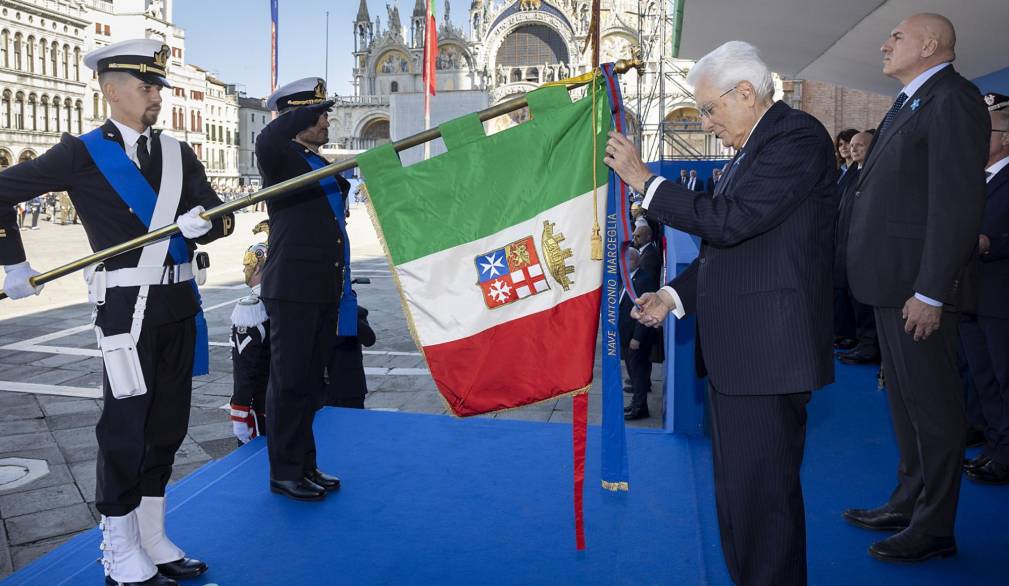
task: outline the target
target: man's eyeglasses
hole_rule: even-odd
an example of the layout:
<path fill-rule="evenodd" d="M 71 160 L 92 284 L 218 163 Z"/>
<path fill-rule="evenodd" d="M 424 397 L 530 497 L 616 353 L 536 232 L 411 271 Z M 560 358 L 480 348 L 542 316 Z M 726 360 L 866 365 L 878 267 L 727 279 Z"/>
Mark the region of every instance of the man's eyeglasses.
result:
<path fill-rule="evenodd" d="M 991 132 L 998 132 L 1009 133 L 1009 129 L 992 129 Z"/>
<path fill-rule="evenodd" d="M 716 105 L 715 102 L 738 88 L 734 86 L 720 95 L 717 99 L 707 103 L 703 105 L 699 108 L 700 116 L 703 118 L 710 118 L 713 113 L 713 110 Z"/>

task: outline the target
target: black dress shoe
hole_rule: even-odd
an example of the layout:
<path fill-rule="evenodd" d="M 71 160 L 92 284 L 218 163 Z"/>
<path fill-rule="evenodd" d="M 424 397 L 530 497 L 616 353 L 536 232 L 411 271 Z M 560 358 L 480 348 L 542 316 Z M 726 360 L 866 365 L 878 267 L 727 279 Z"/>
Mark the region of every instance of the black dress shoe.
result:
<path fill-rule="evenodd" d="M 283 495 L 295 500 L 306 501 L 315 501 L 324 499 L 326 494 L 324 489 L 310 480 L 304 478 L 299 480 L 270 480 L 270 490 L 275 493 Z"/>
<path fill-rule="evenodd" d="M 624 412 L 625 414 L 631 412 L 633 408 L 630 406 L 625 406 L 624 408 Z"/>
<path fill-rule="evenodd" d="M 142 582 L 118 582 L 109 576 L 105 576 L 105 583 L 109 586 L 175 586 L 179 585 L 176 581 L 157 572 L 154 576 Z"/>
<path fill-rule="evenodd" d="M 991 460 L 990 456 L 985 454 L 981 454 L 976 457 L 972 459 L 966 460 L 963 465 L 963 468 L 965 472 L 980 468 L 984 466 Z"/>
<path fill-rule="evenodd" d="M 839 355 L 838 358 L 842 363 L 851 365 L 866 364 L 879 364 L 881 361 L 878 354 L 874 355 L 859 351 Z"/>
<path fill-rule="evenodd" d="M 859 527 L 874 530 L 897 531 L 901 531 L 905 529 L 909 526 L 911 521 L 910 517 L 895 512 L 885 507 L 881 507 L 874 509 L 848 509 L 843 512 L 843 517 L 850 523 Z"/>
<path fill-rule="evenodd" d="M 835 339 L 833 346 L 836 350 L 850 350 L 856 347 L 858 342 L 856 340 L 849 338 L 842 338 L 840 339 Z"/>
<path fill-rule="evenodd" d="M 174 580 L 179 580 L 193 578 L 198 576 L 206 572 L 208 568 L 207 564 L 200 560 L 191 558 L 183 558 L 175 561 L 157 565 L 159 573 Z"/>
<path fill-rule="evenodd" d="M 635 420 L 646 419 L 650 417 L 650 415 L 647 409 L 636 409 L 632 408 L 632 409 L 624 414 L 624 420 Z"/>
<path fill-rule="evenodd" d="M 871 546 L 868 551 L 871 556 L 882 561 L 897 562 L 920 562 L 935 557 L 951 557 L 957 553 L 954 537 L 934 537 L 918 535 L 907 529 Z"/>
<path fill-rule="evenodd" d="M 633 388 L 630 386 L 628 385 L 623 387 L 623 392 L 629 394 L 633 394 Z"/>
<path fill-rule="evenodd" d="M 972 427 L 968 430 L 965 444 L 967 448 L 978 447 L 985 445 L 986 439 L 984 432 L 974 427 Z"/>
<path fill-rule="evenodd" d="M 305 478 L 327 491 L 335 491 L 339 489 L 341 485 L 340 479 L 334 476 L 328 475 L 317 469 L 313 471 L 305 474 Z"/>
<path fill-rule="evenodd" d="M 1009 467 L 994 460 L 989 459 L 987 463 L 979 467 L 967 470 L 966 474 L 969 479 L 976 482 L 1000 485 L 1009 484 Z"/>

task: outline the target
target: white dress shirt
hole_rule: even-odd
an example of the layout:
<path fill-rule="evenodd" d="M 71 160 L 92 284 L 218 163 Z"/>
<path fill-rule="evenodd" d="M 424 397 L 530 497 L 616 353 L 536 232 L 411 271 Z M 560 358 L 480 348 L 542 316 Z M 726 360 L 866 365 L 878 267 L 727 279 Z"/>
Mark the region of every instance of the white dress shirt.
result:
<path fill-rule="evenodd" d="M 671 287 L 667 285 L 661 288 L 660 291 L 665 291 L 671 296 L 675 303 L 675 308 L 671 313 L 678 319 L 684 317 L 685 313 L 682 302 L 677 292 Z M 651 183 L 646 191 L 645 197 L 642 203 L 642 207 L 647 211 L 650 203 L 659 186 L 666 179 L 658 175 Z M 751 129 L 739 150 L 742 151 L 748 141 L 754 130 L 759 124 L 770 109 L 769 107 L 760 116 Z M 719 181 L 725 179 L 725 176 L 728 171 L 724 171 Z"/>
<path fill-rule="evenodd" d="M 115 125 L 120 132 L 123 138 L 125 151 L 129 159 L 140 168 L 140 163 L 137 154 L 137 143 L 141 135 L 146 136 L 148 140 L 148 153 L 150 153 L 151 145 L 151 135 L 150 128 L 146 128 L 143 133 L 139 133 L 134 129 L 119 122 L 112 118 L 108 119 Z"/>
<path fill-rule="evenodd" d="M 987 175 L 986 182 L 990 182 L 999 172 L 1009 164 L 1009 156 L 1008 156 L 1001 159 L 990 166 L 986 170 Z"/>

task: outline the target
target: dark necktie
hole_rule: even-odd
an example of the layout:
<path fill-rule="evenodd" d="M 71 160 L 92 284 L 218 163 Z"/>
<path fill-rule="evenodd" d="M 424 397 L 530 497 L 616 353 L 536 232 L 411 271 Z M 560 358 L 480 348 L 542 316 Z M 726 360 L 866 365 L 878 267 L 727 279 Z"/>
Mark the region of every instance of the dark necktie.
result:
<path fill-rule="evenodd" d="M 877 132 L 877 139 L 884 134 L 885 131 L 889 126 L 907 99 L 907 95 L 901 92 L 890 109 L 886 114 Z"/>
<path fill-rule="evenodd" d="M 142 173 L 146 173 L 149 166 L 150 158 L 150 154 L 148 148 L 148 139 L 146 135 L 141 135 L 138 139 L 136 146 L 137 150 L 136 154 Z"/>

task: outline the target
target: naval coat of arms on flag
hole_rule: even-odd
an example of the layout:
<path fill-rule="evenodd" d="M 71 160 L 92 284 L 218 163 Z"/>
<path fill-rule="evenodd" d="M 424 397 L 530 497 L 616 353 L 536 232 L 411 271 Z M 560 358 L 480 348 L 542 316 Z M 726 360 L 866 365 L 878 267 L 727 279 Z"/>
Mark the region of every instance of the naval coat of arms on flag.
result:
<path fill-rule="evenodd" d="M 438 390 L 454 415 L 467 416 L 513 408 L 586 390 L 592 383 L 604 263 L 592 259 L 593 228 L 605 224 L 608 171 L 601 162 L 611 118 L 609 100 L 601 79 L 581 99 L 573 100 L 564 86 L 542 88 L 528 94 L 530 120 L 488 137 L 476 113 L 439 126 L 448 152 L 404 168 L 391 144 L 379 147 L 357 157 L 368 186 L 370 210 L 392 266 L 411 331 L 426 360 Z"/>

